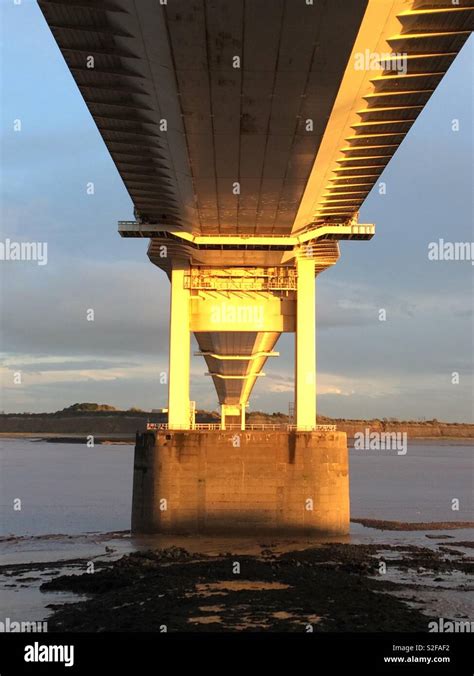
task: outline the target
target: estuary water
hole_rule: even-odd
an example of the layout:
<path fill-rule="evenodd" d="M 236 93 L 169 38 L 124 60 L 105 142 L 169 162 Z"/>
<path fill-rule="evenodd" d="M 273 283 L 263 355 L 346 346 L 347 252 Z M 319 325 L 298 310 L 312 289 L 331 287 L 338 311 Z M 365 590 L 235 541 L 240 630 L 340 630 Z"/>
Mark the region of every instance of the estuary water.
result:
<path fill-rule="evenodd" d="M 58 534 L 75 535 L 80 533 L 122 531 L 130 529 L 134 445 L 98 445 L 93 448 L 74 443 L 51 443 L 26 439 L 4 439 L 0 440 L 0 536 Z M 398 455 L 396 451 L 359 451 L 351 449 L 350 464 L 351 514 L 353 518 L 367 518 L 413 522 L 446 521 L 470 521 L 473 517 L 473 462 L 472 445 L 467 441 L 410 441 L 406 455 Z"/>

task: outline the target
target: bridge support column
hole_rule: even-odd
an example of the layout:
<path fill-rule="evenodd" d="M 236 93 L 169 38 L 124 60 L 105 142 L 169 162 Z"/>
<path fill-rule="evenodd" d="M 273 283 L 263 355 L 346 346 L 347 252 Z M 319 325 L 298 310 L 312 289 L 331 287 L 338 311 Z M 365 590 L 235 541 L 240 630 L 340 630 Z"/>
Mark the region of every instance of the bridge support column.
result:
<path fill-rule="evenodd" d="M 223 430 L 227 429 L 226 417 L 231 417 L 231 422 L 230 424 L 234 425 L 239 424 L 239 417 L 240 419 L 240 428 L 245 431 L 245 404 L 221 404 L 221 423 L 220 428 Z"/>
<path fill-rule="evenodd" d="M 295 355 L 295 421 L 298 430 L 313 429 L 316 424 L 316 353 L 315 274 L 315 263 L 313 259 L 301 257 L 297 259 L 297 287 L 296 310 Z"/>
<path fill-rule="evenodd" d="M 244 403 L 243 403 L 239 406 L 241 406 L 241 430 L 244 431 L 245 429 L 246 422 L 245 415 L 246 404 Z"/>
<path fill-rule="evenodd" d="M 287 432 L 249 431 L 239 435 L 239 445 L 234 445 L 235 435 L 227 431 L 213 430 L 209 431 L 176 431 L 138 434 L 135 451 L 132 523 L 132 532 L 187 533 L 193 534 L 206 533 L 253 535 L 258 532 L 279 535 L 286 533 L 292 536 L 321 534 L 344 535 L 349 532 L 349 476 L 347 438 L 344 432 Z M 162 508 L 162 500 L 166 500 L 167 509 Z"/>
<path fill-rule="evenodd" d="M 184 279 L 189 267 L 183 262 L 177 261 L 173 263 L 171 282 L 170 331 L 169 366 L 169 387 L 168 422 L 170 429 L 190 429 L 191 425 L 190 414 L 190 297 L 189 290 L 184 287 Z"/>

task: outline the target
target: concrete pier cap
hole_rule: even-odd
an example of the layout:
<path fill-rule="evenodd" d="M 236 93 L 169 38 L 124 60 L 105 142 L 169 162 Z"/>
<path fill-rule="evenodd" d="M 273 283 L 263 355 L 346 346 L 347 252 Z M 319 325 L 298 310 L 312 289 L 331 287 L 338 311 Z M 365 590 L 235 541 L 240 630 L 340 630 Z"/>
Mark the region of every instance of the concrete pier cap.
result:
<path fill-rule="evenodd" d="M 135 452 L 132 517 L 132 533 L 202 534 L 233 534 L 250 535 L 256 533 L 304 535 L 344 535 L 348 533 L 350 520 L 348 451 L 346 434 L 342 432 L 250 431 L 168 431 L 137 433 Z"/>

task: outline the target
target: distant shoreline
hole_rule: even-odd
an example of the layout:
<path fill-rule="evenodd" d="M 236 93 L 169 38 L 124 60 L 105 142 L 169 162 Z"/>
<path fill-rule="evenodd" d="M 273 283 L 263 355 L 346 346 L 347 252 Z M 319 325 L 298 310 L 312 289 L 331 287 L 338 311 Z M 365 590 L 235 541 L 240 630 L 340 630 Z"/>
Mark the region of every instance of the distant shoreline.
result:
<path fill-rule="evenodd" d="M 0 439 L 28 439 L 32 441 L 55 443 L 86 444 L 89 437 L 75 434 L 41 433 L 19 432 L 15 433 L 11 432 L 0 432 Z M 124 445 L 134 445 L 135 441 L 135 434 L 131 435 L 94 435 L 94 445 Z"/>
<path fill-rule="evenodd" d="M 127 443 L 134 444 L 136 432 L 145 432 L 148 422 L 163 424 L 167 422 L 167 414 L 159 411 L 149 412 L 131 409 L 127 411 L 111 410 L 104 410 L 105 405 L 89 404 L 81 404 L 53 413 L 0 414 L 0 438 L 34 438 L 59 443 L 62 438 L 65 443 L 84 443 L 87 438 L 94 437 L 94 443 Z M 317 420 L 319 425 L 335 425 L 338 431 L 346 433 L 349 441 L 357 435 L 396 433 L 405 435 L 413 443 L 416 439 L 432 440 L 441 439 L 470 441 L 474 439 L 474 424 L 441 422 L 435 419 L 422 421 L 387 419 L 356 420 L 344 418 L 337 419 L 319 415 Z M 275 425 L 284 429 L 290 421 L 287 415 L 280 413 L 270 414 L 252 410 L 247 417 L 248 426 Z M 196 414 L 196 422 L 219 424 L 220 418 L 216 412 L 199 410 Z M 99 410 L 77 409 L 76 406 L 102 406 Z"/>
<path fill-rule="evenodd" d="M 110 410 L 103 405 L 93 404 L 77 404 L 71 407 L 52 413 L 0 413 L 0 434 L 25 434 L 54 436 L 59 435 L 69 436 L 90 435 L 106 437 L 128 436 L 133 437 L 137 431 L 144 431 L 148 422 L 162 424 L 167 423 L 167 414 L 160 411 L 120 410 Z M 336 425 L 338 430 L 346 432 L 350 437 L 359 432 L 365 432 L 368 427 L 370 431 L 385 432 L 406 432 L 409 437 L 465 437 L 474 438 L 474 424 L 467 422 L 446 422 L 435 419 L 425 420 L 403 420 L 392 418 L 353 419 L 347 418 L 332 418 L 319 414 L 316 421 L 321 425 Z M 287 414 L 275 412 L 271 414 L 258 411 L 250 411 L 246 416 L 248 425 L 272 425 L 285 426 L 292 421 Z M 220 424 L 220 415 L 215 411 L 196 410 L 196 423 Z M 78 408 L 78 406 L 99 408 Z"/>

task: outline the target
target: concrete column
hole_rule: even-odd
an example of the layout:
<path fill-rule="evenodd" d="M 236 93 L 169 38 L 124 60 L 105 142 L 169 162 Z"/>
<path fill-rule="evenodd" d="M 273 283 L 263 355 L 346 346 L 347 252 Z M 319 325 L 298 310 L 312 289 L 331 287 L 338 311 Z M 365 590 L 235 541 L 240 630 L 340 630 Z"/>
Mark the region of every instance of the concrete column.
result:
<path fill-rule="evenodd" d="M 315 295 L 315 264 L 313 258 L 297 258 L 297 293 L 296 316 L 295 351 L 295 420 L 297 428 L 302 430 L 315 427 L 316 422 L 316 349 L 315 340 L 316 336 Z"/>
<path fill-rule="evenodd" d="M 171 429 L 190 429 L 190 297 L 189 290 L 184 288 L 184 277 L 188 270 L 187 264 L 181 260 L 173 263 L 171 283 L 170 332 L 168 423 Z"/>
<path fill-rule="evenodd" d="M 243 403 L 241 405 L 241 430 L 244 431 L 245 429 L 245 411 L 246 405 L 247 404 Z"/>
<path fill-rule="evenodd" d="M 349 476 L 347 438 L 344 432 L 318 432 L 299 434 L 285 432 L 249 431 L 240 435 L 240 444 L 234 447 L 230 442 L 228 432 L 214 431 L 190 431 L 183 434 L 176 431 L 138 434 L 135 451 L 132 532 L 207 533 L 254 535 L 257 531 L 278 535 L 286 533 L 292 537 L 304 534 L 348 534 L 350 521 Z M 308 511 L 304 505 L 308 498 L 313 500 L 314 508 Z M 160 509 L 161 498 L 168 499 L 168 509 Z"/>

